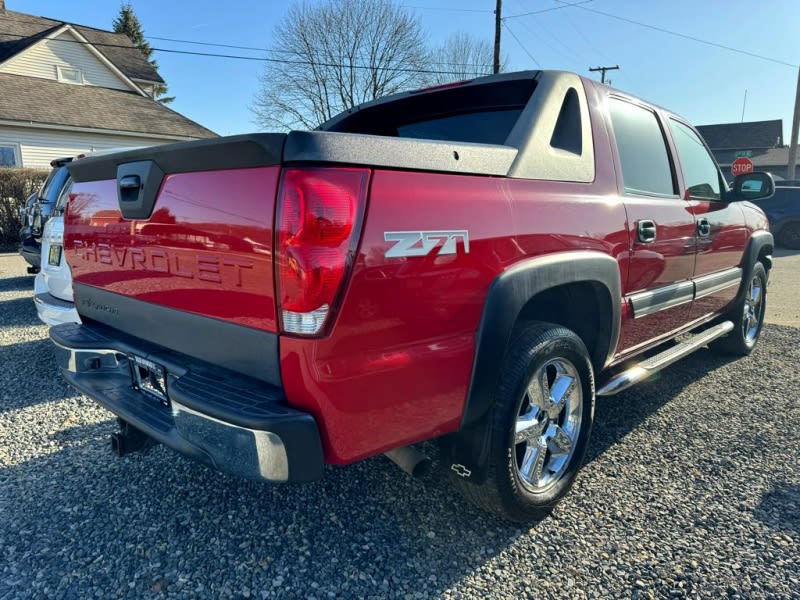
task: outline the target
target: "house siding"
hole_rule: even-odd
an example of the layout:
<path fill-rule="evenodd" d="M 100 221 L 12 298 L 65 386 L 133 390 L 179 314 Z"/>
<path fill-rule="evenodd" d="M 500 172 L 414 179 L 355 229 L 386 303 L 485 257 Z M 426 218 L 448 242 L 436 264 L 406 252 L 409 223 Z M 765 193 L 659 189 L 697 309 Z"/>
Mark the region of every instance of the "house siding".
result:
<path fill-rule="evenodd" d="M 52 159 L 94 151 L 118 148 L 128 148 L 171 143 L 175 141 L 156 137 L 140 137 L 73 132 L 5 126 L 0 125 L 0 145 L 16 145 L 19 149 L 23 167 L 47 169 Z"/>
<path fill-rule="evenodd" d="M 82 72 L 84 84 L 120 90 L 131 90 L 133 89 L 104 64 L 70 33 L 66 31 L 55 38 L 42 41 L 21 52 L 0 67 L 0 73 L 6 73 L 54 80 L 58 80 L 57 66 L 78 69 Z"/>

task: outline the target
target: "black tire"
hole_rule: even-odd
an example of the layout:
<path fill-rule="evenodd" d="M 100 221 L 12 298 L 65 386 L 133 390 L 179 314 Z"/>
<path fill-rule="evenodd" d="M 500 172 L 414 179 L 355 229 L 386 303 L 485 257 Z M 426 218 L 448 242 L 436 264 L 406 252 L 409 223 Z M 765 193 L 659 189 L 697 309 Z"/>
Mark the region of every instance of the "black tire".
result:
<path fill-rule="evenodd" d="M 745 282 L 745 290 L 741 297 L 723 319 L 730 320 L 734 323 L 734 329 L 727 335 L 714 341 L 709 345 L 712 349 L 723 353 L 741 356 L 749 355 L 755 347 L 763 327 L 766 305 L 768 276 L 763 264 L 758 261 L 754 266 L 749 282 Z M 757 284 L 760 288 L 760 298 L 754 311 L 749 311 L 753 301 L 752 296 L 753 285 Z M 748 321 L 752 317 L 755 321 Z"/>
<path fill-rule="evenodd" d="M 536 322 L 526 324 L 515 333 L 507 351 L 492 407 L 485 417 L 490 430 L 487 477 L 481 485 L 453 476 L 454 485 L 468 501 L 505 519 L 522 522 L 539 519 L 547 515 L 570 488 L 582 463 L 588 445 L 594 414 L 594 376 L 588 352 L 582 340 L 573 331 L 554 324 Z M 557 386 L 566 381 L 572 382 L 560 397 L 567 396 L 561 415 L 551 419 L 528 392 L 534 376 L 541 380 L 540 385 L 551 377 L 551 369 L 555 376 L 566 375 L 547 394 L 552 399 L 558 395 Z M 541 479 L 536 475 L 536 485 L 522 475 L 524 460 L 529 449 L 548 457 L 541 460 L 560 465 L 558 472 L 546 471 L 553 481 L 546 485 L 545 468 L 538 469 L 538 459 L 530 470 L 541 474 Z M 547 437 L 549 432 L 569 431 L 570 422 L 574 436 L 568 456 L 562 449 L 542 452 L 542 439 L 552 443 L 557 438 Z M 537 429 L 527 441 L 516 442 L 517 421 L 539 409 L 540 419 L 531 421 Z M 579 404 L 581 419 L 575 424 L 568 414 Z M 548 404 L 555 412 L 557 404 Z"/>
<path fill-rule="evenodd" d="M 792 222 L 783 226 L 777 236 L 778 245 L 790 249 L 800 249 L 800 222 Z"/>

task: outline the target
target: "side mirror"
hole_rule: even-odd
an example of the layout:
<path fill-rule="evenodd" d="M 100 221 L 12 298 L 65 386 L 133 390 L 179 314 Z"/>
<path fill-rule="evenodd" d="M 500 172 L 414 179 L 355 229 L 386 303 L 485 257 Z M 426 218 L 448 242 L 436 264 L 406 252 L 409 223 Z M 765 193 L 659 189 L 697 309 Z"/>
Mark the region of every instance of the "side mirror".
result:
<path fill-rule="evenodd" d="M 774 194 L 775 188 L 775 184 L 772 175 L 766 172 L 752 172 L 745 174 L 736 176 L 733 182 L 731 200 L 736 201 L 741 201 L 765 199 L 769 198 Z"/>

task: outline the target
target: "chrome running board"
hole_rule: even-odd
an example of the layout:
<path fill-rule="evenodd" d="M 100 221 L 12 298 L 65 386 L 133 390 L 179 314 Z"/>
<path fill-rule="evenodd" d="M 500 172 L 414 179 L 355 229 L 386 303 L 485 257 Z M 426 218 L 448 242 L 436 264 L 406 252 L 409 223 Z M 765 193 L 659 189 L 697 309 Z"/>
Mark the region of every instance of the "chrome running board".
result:
<path fill-rule="evenodd" d="M 660 353 L 650 357 L 638 364 L 612 377 L 601 386 L 596 392 L 596 396 L 609 396 L 614 395 L 644 380 L 659 371 L 734 329 L 733 321 L 725 321 L 709 329 L 694 335 L 686 341 L 679 343 Z"/>

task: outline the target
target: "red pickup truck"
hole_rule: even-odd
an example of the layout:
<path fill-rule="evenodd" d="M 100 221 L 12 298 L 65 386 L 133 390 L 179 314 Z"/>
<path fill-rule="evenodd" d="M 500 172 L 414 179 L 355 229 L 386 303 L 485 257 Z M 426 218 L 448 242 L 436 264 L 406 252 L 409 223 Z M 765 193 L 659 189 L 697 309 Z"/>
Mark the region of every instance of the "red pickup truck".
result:
<path fill-rule="evenodd" d="M 504 74 L 392 96 L 348 110 L 314 131 L 236 136 L 150 148 L 77 161 L 68 167 L 75 182 L 66 218 L 65 243 L 81 324 L 56 326 L 50 332 L 63 373 L 71 384 L 118 415 L 123 429 L 111 439 L 119 455 L 154 440 L 222 470 L 267 481 L 308 481 L 322 477 L 324 464 L 347 464 L 384 452 L 411 471 L 419 464 L 418 441 L 438 440 L 442 462 L 465 497 L 509 519 L 526 520 L 543 514 L 569 490 L 587 448 L 597 395 L 612 395 L 706 344 L 741 356 L 753 350 L 762 326 L 773 242 L 764 213 L 745 200 L 769 196 L 775 189 L 769 174 L 742 175 L 729 190 L 701 137 L 685 120 L 666 110 L 574 74 L 538 71 Z"/>

